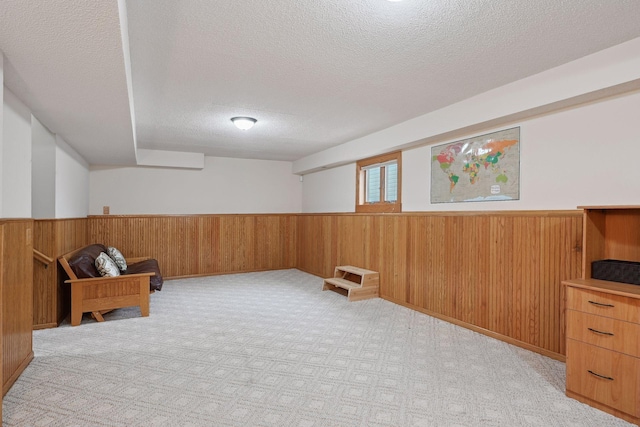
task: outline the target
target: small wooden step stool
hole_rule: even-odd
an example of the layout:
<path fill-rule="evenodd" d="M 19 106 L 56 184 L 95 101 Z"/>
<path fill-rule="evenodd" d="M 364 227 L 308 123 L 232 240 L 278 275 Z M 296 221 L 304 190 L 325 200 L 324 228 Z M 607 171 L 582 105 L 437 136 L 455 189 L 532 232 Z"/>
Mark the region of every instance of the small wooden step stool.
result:
<path fill-rule="evenodd" d="M 352 266 L 336 266 L 334 272 L 334 277 L 324 279 L 323 290 L 333 290 L 345 295 L 345 290 L 349 301 L 355 301 L 378 297 L 379 295 L 379 273 L 374 271 L 364 269 Z"/>

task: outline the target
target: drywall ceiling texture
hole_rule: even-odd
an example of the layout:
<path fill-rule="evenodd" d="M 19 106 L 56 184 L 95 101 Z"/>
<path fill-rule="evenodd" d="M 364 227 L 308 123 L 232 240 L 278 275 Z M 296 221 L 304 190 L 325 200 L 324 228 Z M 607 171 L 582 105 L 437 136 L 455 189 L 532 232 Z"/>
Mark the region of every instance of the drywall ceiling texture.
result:
<path fill-rule="evenodd" d="M 285 3 L 274 0 L 231 0 L 178 2 L 170 0 L 136 0 L 127 4 L 138 144 L 139 148 L 203 152 L 207 155 L 286 160 L 294 160 L 430 112 L 478 94 L 640 36 L 640 2 L 636 0 L 544 0 L 530 1 L 468 0 L 462 1 L 440 0 L 392 2 L 380 0 L 301 0 Z M 239 132 L 228 119 L 236 114 L 257 117 L 258 124 L 250 131 Z"/>
<path fill-rule="evenodd" d="M 34 115 L 52 132 L 63 137 L 91 164 L 135 164 L 135 153 L 118 10 L 118 1 L 49 0 L 45 1 L 20 1 L 0 1 L 0 49 L 5 53 L 5 85 L 29 106 Z"/>
<path fill-rule="evenodd" d="M 451 138 L 460 138 L 473 135 L 495 126 L 504 126 L 514 122 L 622 94 L 640 90 L 640 37 L 639 37 L 576 60 L 494 89 L 385 129 L 297 160 L 293 162 L 293 173 L 305 174 L 324 169 L 329 165 L 345 164 L 380 153 L 433 144 Z"/>
<path fill-rule="evenodd" d="M 302 0 L 286 2 L 274 0 L 139 0 L 97 1 L 75 0 L 0 0 L 0 49 L 5 53 L 5 83 L 47 128 L 67 141 L 91 164 L 135 164 L 135 130 L 140 148 L 204 153 L 213 156 L 270 159 L 291 161 L 361 137 L 492 89 L 640 36 L 640 0 L 541 0 L 533 1 L 473 0 L 443 0 L 390 2 L 383 0 Z M 234 115 L 252 115 L 260 121 L 249 133 L 232 128 L 229 118 Z M 131 67 L 131 92 L 127 84 L 128 63 Z"/>

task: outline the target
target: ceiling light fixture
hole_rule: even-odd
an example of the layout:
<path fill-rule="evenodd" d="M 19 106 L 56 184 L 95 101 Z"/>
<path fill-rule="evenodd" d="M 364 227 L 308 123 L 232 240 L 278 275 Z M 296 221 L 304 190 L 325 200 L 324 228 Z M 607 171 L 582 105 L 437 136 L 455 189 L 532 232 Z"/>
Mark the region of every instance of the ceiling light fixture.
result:
<path fill-rule="evenodd" d="M 237 128 L 243 130 L 247 130 L 253 127 L 257 121 L 255 118 L 247 117 L 232 117 L 231 120 Z"/>

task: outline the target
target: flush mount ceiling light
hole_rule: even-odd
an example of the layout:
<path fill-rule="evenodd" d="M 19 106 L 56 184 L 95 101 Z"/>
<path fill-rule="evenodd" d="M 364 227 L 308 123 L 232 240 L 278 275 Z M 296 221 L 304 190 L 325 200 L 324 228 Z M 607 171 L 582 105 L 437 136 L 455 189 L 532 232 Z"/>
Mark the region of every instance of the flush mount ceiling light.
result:
<path fill-rule="evenodd" d="M 238 129 L 245 130 L 252 128 L 257 121 L 255 118 L 247 117 L 234 117 L 230 119 Z"/>

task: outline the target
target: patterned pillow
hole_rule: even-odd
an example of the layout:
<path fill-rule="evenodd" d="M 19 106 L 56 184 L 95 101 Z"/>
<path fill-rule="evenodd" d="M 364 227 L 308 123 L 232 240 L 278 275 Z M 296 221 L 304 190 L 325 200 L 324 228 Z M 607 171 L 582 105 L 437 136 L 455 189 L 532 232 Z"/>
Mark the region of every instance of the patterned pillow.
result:
<path fill-rule="evenodd" d="M 127 270 L 127 265 L 126 260 L 120 251 L 114 247 L 108 247 L 107 249 L 107 253 L 113 260 L 119 269 L 119 270 L 123 272 Z"/>
<path fill-rule="evenodd" d="M 98 256 L 95 261 L 95 265 L 100 274 L 104 277 L 108 277 L 119 276 L 120 272 L 117 266 L 113 260 L 105 253 L 101 252 Z"/>

